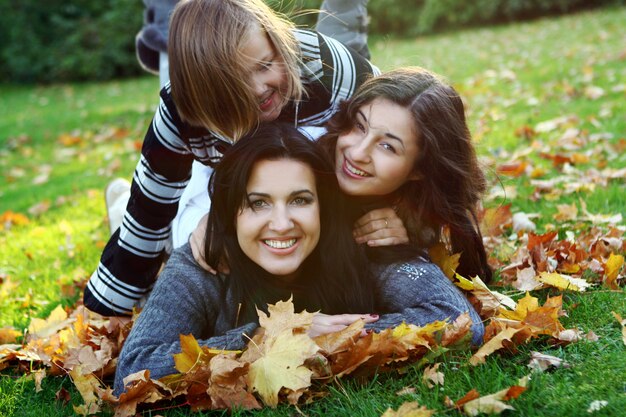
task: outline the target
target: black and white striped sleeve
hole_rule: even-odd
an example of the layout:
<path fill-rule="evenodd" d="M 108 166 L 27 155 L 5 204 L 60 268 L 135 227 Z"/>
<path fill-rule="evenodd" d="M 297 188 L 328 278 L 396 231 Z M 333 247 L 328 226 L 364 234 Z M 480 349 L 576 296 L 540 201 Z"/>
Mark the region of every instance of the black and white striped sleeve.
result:
<path fill-rule="evenodd" d="M 179 127 L 181 123 L 175 111 L 168 106 L 169 85 L 164 88 L 159 106 L 145 136 L 140 159 L 136 167 L 132 182 L 130 199 L 120 228 L 113 234 L 104 250 L 97 268 L 91 277 L 85 290 L 84 299 L 85 306 L 91 310 L 104 315 L 121 315 L 130 314 L 138 301 L 150 291 L 163 260 L 165 246 L 171 233 L 170 224 L 176 213 L 179 200 L 189 180 L 193 156 L 185 142 L 181 139 Z"/>

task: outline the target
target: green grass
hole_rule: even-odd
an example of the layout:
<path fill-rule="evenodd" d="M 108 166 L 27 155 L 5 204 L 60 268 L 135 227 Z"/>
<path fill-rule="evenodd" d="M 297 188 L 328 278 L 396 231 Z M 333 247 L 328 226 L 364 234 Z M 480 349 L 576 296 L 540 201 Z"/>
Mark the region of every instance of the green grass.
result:
<path fill-rule="evenodd" d="M 87 278 L 97 265 L 99 255 L 108 236 L 102 190 L 108 181 L 117 176 L 130 178 L 138 157 L 138 147 L 158 101 L 158 78 L 145 78 L 97 84 L 16 87 L 3 85 L 0 112 L 0 214 L 10 210 L 28 214 L 31 223 L 0 231 L 0 276 L 5 286 L 0 288 L 0 326 L 26 327 L 32 317 L 44 317 L 59 303 L 72 304 L 80 295 L 64 289 Z M 533 144 L 515 135 L 516 129 L 570 114 L 577 118 L 569 127 L 579 129 L 583 138 L 601 134 L 609 138 L 590 142 L 577 152 L 590 152 L 590 162 L 576 165 L 577 172 L 586 172 L 606 160 L 606 167 L 616 169 L 626 167 L 626 153 L 619 143 L 626 138 L 626 51 L 623 32 L 626 8 L 614 8 L 512 25 L 469 30 L 417 39 L 372 38 L 373 60 L 386 70 L 401 65 L 421 65 L 445 75 L 461 93 L 468 106 L 468 120 L 493 185 L 515 186 L 517 197 L 486 201 L 488 207 L 511 202 L 513 212 L 538 213 L 539 232 L 551 227 L 568 230 L 573 225 L 555 223 L 556 204 L 585 201 L 589 211 L 595 214 L 621 214 L 626 218 L 626 190 L 623 177 L 591 191 L 557 195 L 556 200 L 542 196 L 534 202 L 530 197 L 535 189 L 527 176 L 495 178 L 496 167 Z M 507 415 L 532 416 L 618 416 L 626 410 L 626 347 L 621 341 L 620 328 L 609 312 L 616 311 L 626 318 L 626 298 L 622 292 L 595 290 L 582 294 L 565 294 L 564 307 L 570 317 L 562 317 L 564 327 L 596 332 L 600 340 L 555 347 L 540 339 L 510 355 L 491 355 L 483 366 L 469 367 L 467 353 L 448 354 L 443 358 L 444 386 L 428 389 L 421 381 L 421 370 L 409 370 L 405 375 L 381 375 L 363 384 L 347 380 L 332 386 L 328 397 L 299 409 L 308 416 L 380 416 L 386 409 L 411 400 L 451 416 L 459 413 L 445 410 L 444 397 L 456 400 L 475 387 L 483 396 L 509 387 L 531 371 L 527 367 L 531 350 L 561 357 L 572 366 L 532 376 L 527 392 L 509 403 L 518 410 Z M 35 393 L 34 383 L 4 369 L 0 382 L 0 416 L 72 416 L 73 408 L 55 400 L 55 393 L 62 387 L 70 392 L 74 406 L 81 400 L 68 377 L 46 377 L 41 393 Z M 532 140 L 556 152 L 564 151 L 557 144 L 567 129 L 566 125 L 545 133 L 538 133 Z M 518 158 L 547 171 L 541 179 L 556 178 L 564 174 L 535 152 Z M 236 412 L 232 415 L 285 416 L 300 415 L 294 406 L 256 412 Z M 593 400 L 609 401 L 604 409 L 589 415 L 586 409 Z M 170 409 L 143 414 L 177 416 L 187 415 L 187 409 Z M 602 87 L 604 94 L 596 100 L 585 94 L 586 87 Z M 59 139 L 64 133 L 78 137 L 74 145 L 64 145 Z M 27 210 L 44 201 L 50 206 L 38 215 Z M 415 395 L 397 396 L 396 392 L 405 387 L 416 387 Z M 227 415 L 219 412 L 205 415 Z"/>

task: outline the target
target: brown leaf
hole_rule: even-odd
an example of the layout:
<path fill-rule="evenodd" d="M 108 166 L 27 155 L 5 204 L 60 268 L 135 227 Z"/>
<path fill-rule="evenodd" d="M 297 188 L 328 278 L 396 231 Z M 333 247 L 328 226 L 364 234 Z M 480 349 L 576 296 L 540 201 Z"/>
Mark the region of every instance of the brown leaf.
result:
<path fill-rule="evenodd" d="M 436 385 L 444 385 L 444 373 L 437 371 L 441 363 L 437 363 L 432 366 L 427 366 L 424 370 L 423 377 L 422 375 L 422 380 L 427 387 L 432 389 Z"/>
<path fill-rule="evenodd" d="M 248 372 L 249 364 L 245 363 L 241 363 L 234 358 L 234 354 L 221 354 L 212 358 L 210 362 L 210 374 L 209 385 L 207 392 L 212 401 L 212 408 L 217 409 L 227 409 L 232 410 L 233 408 L 254 409 L 262 408 L 253 395 L 246 390 L 246 382 L 245 377 Z"/>
<path fill-rule="evenodd" d="M 416 402 L 406 402 L 401 405 L 396 412 L 389 407 L 381 417 L 430 417 L 435 414 L 435 411 L 427 409 L 426 407 L 421 406 Z"/>
<path fill-rule="evenodd" d="M 507 340 L 510 341 L 513 336 L 520 330 L 518 329 L 510 328 L 506 328 L 503 330 L 490 340 L 481 347 L 470 359 L 470 364 L 475 366 L 485 362 L 485 358 L 492 353 L 499 349 L 503 348 L 503 342 Z"/>
<path fill-rule="evenodd" d="M 503 206 L 499 206 L 495 208 L 491 208 L 485 209 L 481 215 L 480 228 L 484 236 L 499 236 L 504 232 L 504 228 L 512 223 L 512 215 L 510 209 L 512 204 L 508 204 Z"/>
<path fill-rule="evenodd" d="M 130 417 L 136 415 L 136 409 L 138 404 L 146 403 L 153 403 L 168 397 L 164 393 L 171 393 L 171 391 L 161 382 L 150 379 L 150 374 L 149 370 L 144 370 L 127 376 L 124 380 L 125 392 L 120 395 L 117 406 L 115 409 L 115 417 Z"/>
<path fill-rule="evenodd" d="M 567 368 L 571 366 L 562 359 L 551 355 L 544 354 L 537 352 L 531 352 L 531 360 L 527 366 L 535 371 L 543 372 L 551 368 L 557 368 L 562 367 Z"/>

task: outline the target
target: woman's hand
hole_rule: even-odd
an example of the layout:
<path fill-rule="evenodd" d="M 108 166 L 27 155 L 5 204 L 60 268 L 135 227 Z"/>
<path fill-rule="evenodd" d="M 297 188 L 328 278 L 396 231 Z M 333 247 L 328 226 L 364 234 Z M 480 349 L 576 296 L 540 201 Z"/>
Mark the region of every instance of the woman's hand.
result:
<path fill-rule="evenodd" d="M 330 333 L 341 331 L 358 320 L 362 320 L 366 323 L 371 323 L 378 320 L 378 315 L 364 314 L 348 314 L 328 315 L 321 313 L 316 313 L 313 318 L 313 322 L 307 333 L 311 338 Z M 363 328 L 361 336 L 365 336 L 368 332 Z"/>
<path fill-rule="evenodd" d="M 368 246 L 390 246 L 410 243 L 409 242 L 408 234 L 403 222 L 392 208 L 383 208 L 370 211 L 357 220 L 353 234 L 357 243 L 367 243 Z"/>

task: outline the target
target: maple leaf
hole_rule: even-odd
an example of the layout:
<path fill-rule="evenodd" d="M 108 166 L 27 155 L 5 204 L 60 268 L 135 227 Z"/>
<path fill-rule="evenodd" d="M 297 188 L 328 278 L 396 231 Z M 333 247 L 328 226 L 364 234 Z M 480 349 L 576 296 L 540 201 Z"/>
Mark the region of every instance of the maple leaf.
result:
<path fill-rule="evenodd" d="M 481 213 L 480 226 L 483 236 L 499 236 L 504 232 L 504 228 L 512 223 L 511 204 L 507 204 L 496 208 L 490 208 L 486 209 Z"/>
<path fill-rule="evenodd" d="M 582 279 L 575 278 L 562 274 L 557 273 L 541 272 L 539 276 L 535 279 L 540 282 L 546 285 L 551 286 L 563 290 L 569 290 L 581 292 L 585 291 L 590 285 L 586 280 Z"/>
<path fill-rule="evenodd" d="M 12 343 L 16 343 L 18 336 L 19 338 L 22 334 L 23 333 L 19 331 L 12 327 L 4 327 L 0 329 L 0 345 Z"/>
<path fill-rule="evenodd" d="M 526 389 L 528 378 L 526 377 L 520 379 L 517 385 L 511 387 L 497 392 L 493 394 L 481 397 L 477 390 L 472 390 L 456 403 L 456 407 L 462 407 L 464 413 L 470 416 L 475 416 L 481 414 L 499 414 L 503 411 L 508 410 L 514 410 L 514 408 L 503 402 L 519 397 Z"/>
<path fill-rule="evenodd" d="M 357 320 L 345 328 L 339 331 L 331 333 L 327 333 L 316 337 L 313 340 L 327 356 L 339 353 L 340 352 L 345 351 L 355 344 L 361 334 L 361 332 L 364 327 L 364 320 Z"/>
<path fill-rule="evenodd" d="M 537 352 L 531 352 L 531 359 L 528 365 L 528 367 L 536 371 L 542 372 L 550 368 L 557 368 L 561 367 L 568 368 L 571 366 L 562 359 L 551 355 L 544 354 Z"/>
<path fill-rule="evenodd" d="M 70 371 L 69 374 L 75 386 L 79 392 L 85 404 L 79 406 L 75 406 L 74 409 L 77 414 L 84 415 L 88 415 L 97 413 L 100 411 L 101 403 L 100 399 L 95 395 L 99 387 L 100 389 L 100 381 L 92 374 L 83 372 L 79 366 Z"/>
<path fill-rule="evenodd" d="M 622 268 L 624 264 L 624 257 L 621 255 L 616 255 L 612 253 L 611 254 L 606 262 L 604 267 L 605 271 L 605 275 L 603 281 L 610 289 L 614 290 L 618 290 L 619 288 L 617 281 L 619 273 Z"/>
<path fill-rule="evenodd" d="M 190 334 L 186 335 L 180 334 L 180 341 L 182 352 L 173 355 L 175 364 L 175 367 L 179 372 L 184 373 L 190 372 L 198 363 L 208 363 L 208 359 L 202 350 L 194 336 Z"/>
<path fill-rule="evenodd" d="M 28 328 L 28 339 L 31 340 L 35 338 L 43 339 L 56 333 L 60 330 L 67 327 L 70 324 L 76 320 L 74 319 L 69 319 L 67 314 L 61 305 L 58 305 L 50 314 L 48 318 L 46 319 L 33 318 Z"/>
<path fill-rule="evenodd" d="M 210 396 L 212 403 L 212 408 L 217 409 L 227 409 L 232 410 L 233 408 L 254 409 L 262 408 L 253 395 L 246 390 L 246 381 L 245 377 L 248 373 L 249 363 L 242 363 L 235 359 L 234 353 L 217 355 L 210 360 L 210 373 L 209 386 L 206 392 Z"/>
<path fill-rule="evenodd" d="M 470 364 L 475 366 L 485 362 L 485 358 L 492 353 L 504 347 L 503 344 L 504 341 L 511 341 L 511 338 L 521 329 L 518 329 L 507 327 L 486 343 L 470 358 Z"/>
<path fill-rule="evenodd" d="M 440 242 L 428 248 L 429 255 L 433 263 L 435 263 L 444 273 L 448 278 L 453 279 L 455 272 L 459 265 L 461 253 L 449 254 L 444 243 Z"/>
<path fill-rule="evenodd" d="M 436 385 L 444 385 L 444 373 L 437 371 L 441 363 L 437 363 L 432 366 L 427 366 L 424 370 L 423 377 L 422 375 L 422 380 L 427 387 L 432 389 Z"/>
<path fill-rule="evenodd" d="M 250 364 L 250 370 L 248 376 L 248 385 L 253 391 L 258 392 L 261 398 L 266 405 L 274 407 L 278 404 L 278 392 L 284 387 L 295 391 L 310 386 L 312 371 L 302 365 L 305 361 L 317 352 L 319 348 L 307 334 L 292 334 L 292 330 L 288 328 L 270 340 L 268 344 L 257 347 L 261 352 L 261 357 Z"/>
<path fill-rule="evenodd" d="M 435 411 L 427 409 L 426 407 L 421 406 L 416 402 L 406 402 L 401 405 L 396 412 L 389 407 L 381 417 L 430 417 L 435 414 Z"/>
<path fill-rule="evenodd" d="M 294 306 L 292 302 L 292 296 L 286 301 L 279 301 L 274 305 L 268 305 L 269 318 L 263 311 L 256 309 L 259 316 L 259 325 L 265 329 L 266 338 L 271 338 L 276 337 L 284 331 L 288 329 L 292 330 L 305 331 L 311 326 L 314 314 L 304 311 L 296 314 L 294 311 Z"/>
<path fill-rule="evenodd" d="M 163 399 L 167 398 L 167 394 L 171 394 L 171 390 L 162 383 L 151 379 L 149 370 L 143 370 L 130 375 L 124 378 L 123 383 L 126 391 L 120 395 L 115 410 L 115 417 L 130 417 L 136 414 L 137 405 L 143 403 L 153 403 Z"/>

